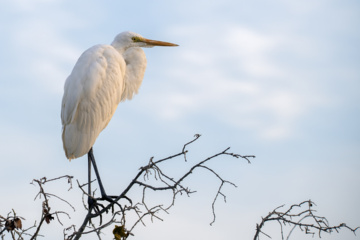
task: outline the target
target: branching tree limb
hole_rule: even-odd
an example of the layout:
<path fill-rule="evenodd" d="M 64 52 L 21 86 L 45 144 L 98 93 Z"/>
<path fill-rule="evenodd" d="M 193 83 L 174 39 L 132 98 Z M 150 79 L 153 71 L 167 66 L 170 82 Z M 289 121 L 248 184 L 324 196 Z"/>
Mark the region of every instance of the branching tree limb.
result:
<path fill-rule="evenodd" d="M 291 205 L 287 210 L 283 211 L 279 210 L 284 208 L 284 205 L 277 207 L 264 218 L 263 217 L 261 223 L 256 225 L 256 232 L 254 236 L 254 240 L 260 240 L 260 236 L 263 235 L 268 238 L 272 238 L 262 230 L 265 224 L 265 223 L 274 221 L 280 224 L 281 235 L 282 239 L 289 240 L 291 235 L 295 229 L 299 229 L 306 234 L 310 234 L 314 236 L 316 233 L 320 238 L 322 233 L 331 233 L 335 231 L 337 232 L 341 229 L 345 229 L 349 230 L 355 234 L 360 227 L 352 228 L 348 226 L 344 223 L 338 224 L 340 225 L 331 226 L 328 221 L 325 217 L 318 216 L 314 213 L 317 211 L 312 208 L 316 204 L 310 200 L 302 202 L 298 204 Z M 290 229 L 286 236 L 284 229 L 287 225 Z"/>
<path fill-rule="evenodd" d="M 75 211 L 75 209 L 69 202 L 54 194 L 46 192 L 44 189 L 44 185 L 49 182 L 56 181 L 63 179 L 67 179 L 68 184 L 70 185 L 69 190 L 72 188 L 72 176 L 65 175 L 57 178 L 51 179 L 47 179 L 46 177 L 39 179 L 35 179 L 30 183 L 34 185 L 37 184 L 39 191 L 36 196 L 35 201 L 38 197 L 39 199 L 43 198 L 42 205 L 42 212 L 38 226 L 35 221 L 34 225 L 26 229 L 22 229 L 22 220 L 26 220 L 22 217 L 18 216 L 13 209 L 6 217 L 0 216 L 0 235 L 3 239 L 5 231 L 10 234 L 13 240 L 19 239 L 24 239 L 24 236 L 28 236 L 30 240 L 35 240 L 39 235 L 40 230 L 42 227 L 45 221 L 48 225 L 54 219 L 54 215 L 62 226 L 62 222 L 60 220 L 59 215 L 66 215 L 70 220 L 70 215 L 63 211 L 58 211 L 52 212 L 50 205 L 50 198 L 53 197 L 67 204 Z M 36 232 L 31 232 L 34 228 Z"/>
<path fill-rule="evenodd" d="M 156 219 L 162 220 L 159 215 L 160 212 L 165 212 L 172 207 L 178 194 L 185 194 L 189 195 L 195 193 L 183 184 L 184 180 L 188 178 L 193 173 L 198 169 L 203 169 L 211 173 L 220 180 L 220 184 L 217 193 L 214 198 L 212 205 L 213 219 L 211 225 L 215 222 L 216 217 L 215 210 L 215 203 L 220 195 L 226 200 L 226 195 L 222 192 L 222 188 L 226 183 L 236 187 L 235 184 L 222 178 L 215 170 L 205 164 L 220 157 L 231 157 L 245 160 L 250 164 L 250 159 L 256 156 L 243 156 L 239 154 L 229 152 L 228 148 L 201 161 L 191 167 L 179 177 L 175 178 L 165 173 L 161 166 L 164 162 L 173 161 L 182 157 L 187 161 L 188 146 L 198 140 L 201 135 L 195 134 L 194 139 L 184 144 L 181 152 L 162 159 L 156 160 L 152 157 L 149 161 L 147 165 L 140 167 L 139 171 L 125 189 L 115 198 L 114 202 L 103 205 L 102 209 L 88 209 L 88 212 L 82 224 L 78 230 L 67 237 L 68 240 L 79 239 L 82 235 L 92 233 L 102 229 L 114 223 L 120 223 L 119 229 L 121 228 L 124 233 L 121 239 L 125 239 L 131 235 L 136 225 L 140 223 L 144 224 L 144 218 L 149 216 L 151 220 Z M 163 204 L 152 206 L 148 206 L 145 194 L 149 191 L 168 191 L 172 193 L 172 203 L 168 206 L 163 206 Z M 128 192 L 136 186 L 142 187 L 142 201 L 134 204 Z M 129 231 L 126 230 L 125 225 L 127 218 L 126 216 L 131 213 L 135 214 L 139 218 L 131 226 Z M 95 228 L 85 232 L 86 228 L 92 220 L 93 219 L 100 218 L 100 224 Z M 102 223 L 102 216 L 111 210 L 112 218 L 105 223 Z M 148 183 L 149 180 L 155 180 L 157 184 Z M 85 186 L 79 184 L 80 189 Z M 95 201 L 100 200 L 92 196 Z M 83 193 L 86 194 L 86 190 L 82 189 Z M 117 220 L 116 216 L 120 217 L 120 220 Z M 113 210 L 118 207 L 117 211 Z"/>

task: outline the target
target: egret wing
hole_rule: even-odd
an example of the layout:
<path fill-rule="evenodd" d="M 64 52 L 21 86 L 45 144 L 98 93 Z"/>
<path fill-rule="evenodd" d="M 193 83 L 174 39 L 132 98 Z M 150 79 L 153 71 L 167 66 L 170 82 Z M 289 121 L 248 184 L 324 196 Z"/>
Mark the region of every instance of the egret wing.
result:
<path fill-rule="evenodd" d="M 61 115 L 63 130 L 62 138 L 64 148 L 67 158 L 71 159 L 79 157 L 87 153 L 93 145 L 100 132 L 106 127 L 114 113 L 120 100 L 124 88 L 125 62 L 120 54 L 111 45 L 98 45 L 89 49 L 82 54 L 74 67 L 73 71 L 67 79 L 65 84 Z"/>

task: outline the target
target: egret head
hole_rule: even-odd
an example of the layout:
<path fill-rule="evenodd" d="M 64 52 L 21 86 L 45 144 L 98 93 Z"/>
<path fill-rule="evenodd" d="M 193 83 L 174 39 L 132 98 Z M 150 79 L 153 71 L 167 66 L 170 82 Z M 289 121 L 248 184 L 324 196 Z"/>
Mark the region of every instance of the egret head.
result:
<path fill-rule="evenodd" d="M 176 44 L 160 41 L 147 39 L 142 36 L 139 34 L 127 31 L 128 32 L 123 32 L 117 35 L 111 45 L 118 49 L 126 49 L 130 47 L 145 47 L 164 46 L 179 46 Z"/>

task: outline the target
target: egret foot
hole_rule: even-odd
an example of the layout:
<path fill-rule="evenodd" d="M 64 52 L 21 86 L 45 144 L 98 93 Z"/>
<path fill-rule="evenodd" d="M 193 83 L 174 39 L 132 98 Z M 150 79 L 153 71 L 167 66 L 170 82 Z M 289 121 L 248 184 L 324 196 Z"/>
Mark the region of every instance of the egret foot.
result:
<path fill-rule="evenodd" d="M 99 203 L 98 201 L 106 201 L 112 204 L 116 204 L 121 208 L 120 203 L 119 205 L 115 199 L 119 196 L 107 195 L 106 193 L 101 180 L 100 176 L 93 153 L 93 149 L 91 148 L 88 153 L 88 201 L 89 209 L 95 209 L 99 210 L 98 206 L 105 208 L 104 205 Z M 101 198 L 95 198 L 91 197 L 91 166 L 92 164 L 96 175 L 100 190 L 101 194 Z"/>
<path fill-rule="evenodd" d="M 94 198 L 90 196 L 88 198 L 88 208 L 90 212 L 94 209 L 95 213 L 99 213 L 102 209 L 108 208 L 104 211 L 107 213 L 110 205 L 111 205 L 112 212 L 114 212 L 114 207 L 115 203 L 121 210 L 122 208 L 122 207 L 116 200 L 117 196 L 113 196 L 105 195 L 100 198 Z M 105 201 L 109 202 L 109 205 L 103 204 L 99 202 Z"/>

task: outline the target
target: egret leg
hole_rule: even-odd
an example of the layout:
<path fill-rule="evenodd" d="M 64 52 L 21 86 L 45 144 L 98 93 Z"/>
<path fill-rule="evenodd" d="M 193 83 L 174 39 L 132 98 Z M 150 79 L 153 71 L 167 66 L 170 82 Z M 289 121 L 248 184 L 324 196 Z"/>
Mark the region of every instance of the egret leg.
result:
<path fill-rule="evenodd" d="M 92 196 L 91 193 L 91 159 L 89 154 L 88 156 L 88 205 L 91 206 L 93 205 L 94 201 L 91 196 Z"/>
<path fill-rule="evenodd" d="M 90 167 L 92 162 L 93 166 L 97 179 L 100 189 L 101 195 L 102 197 L 106 196 L 106 194 L 100 177 L 97 167 L 95 159 L 93 153 L 93 149 L 91 148 L 88 153 L 88 157 L 90 160 Z M 89 171 L 89 176 L 90 176 L 90 172 Z M 90 171 L 92 170 L 88 170 Z"/>
<path fill-rule="evenodd" d="M 115 198 L 118 196 L 108 196 L 106 193 L 101 180 L 99 172 L 97 168 L 96 162 L 93 153 L 93 149 L 91 148 L 88 153 L 89 169 L 89 174 L 88 172 L 89 180 L 89 195 L 91 190 L 90 186 L 91 178 L 90 180 L 91 164 L 92 163 L 96 176 L 100 189 L 101 194 L 101 198 L 102 200 L 106 200 L 110 202 L 114 202 L 115 201 L 111 198 Z"/>

